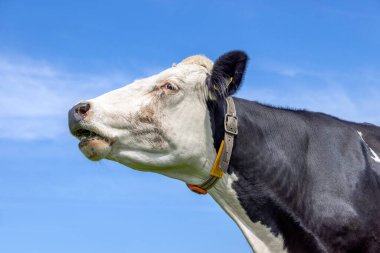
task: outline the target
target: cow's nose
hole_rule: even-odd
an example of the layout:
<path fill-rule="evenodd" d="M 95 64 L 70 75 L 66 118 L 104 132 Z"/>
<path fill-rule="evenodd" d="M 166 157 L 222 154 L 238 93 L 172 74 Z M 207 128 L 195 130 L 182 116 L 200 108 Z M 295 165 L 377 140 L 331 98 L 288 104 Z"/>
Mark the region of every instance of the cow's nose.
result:
<path fill-rule="evenodd" d="M 75 106 L 74 107 L 74 114 L 81 118 L 84 118 L 86 114 L 89 110 L 90 108 L 90 104 L 88 103 L 80 103 Z"/>
<path fill-rule="evenodd" d="M 88 114 L 87 112 L 89 111 L 91 107 L 90 103 L 87 102 L 83 102 L 76 105 L 72 108 L 70 109 L 68 117 L 69 119 L 69 126 L 71 131 L 74 132 L 79 126 L 79 122 L 86 118 L 86 117 Z"/>

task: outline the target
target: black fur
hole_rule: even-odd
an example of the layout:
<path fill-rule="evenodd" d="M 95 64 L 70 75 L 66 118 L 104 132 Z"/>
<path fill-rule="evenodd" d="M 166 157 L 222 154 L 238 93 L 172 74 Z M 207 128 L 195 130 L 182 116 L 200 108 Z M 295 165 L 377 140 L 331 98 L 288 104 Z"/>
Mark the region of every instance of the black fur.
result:
<path fill-rule="evenodd" d="M 231 51 L 219 57 L 214 64 L 213 68 L 212 73 L 207 83 L 209 88 L 217 97 L 222 99 L 233 94 L 237 91 L 242 80 L 248 59 L 248 57 L 245 52 L 239 51 Z M 232 82 L 229 83 L 230 78 L 232 78 Z"/>
<path fill-rule="evenodd" d="M 259 221 L 270 228 L 274 235 L 281 234 L 289 253 L 320 253 L 324 252 L 335 253 L 375 253 L 380 252 L 380 165 L 371 158 L 370 147 L 380 155 L 380 128 L 373 125 L 348 122 L 325 114 L 276 108 L 237 98 L 234 98 L 239 119 L 239 133 L 236 138 L 228 173 L 235 173 L 239 179 L 232 186 L 236 191 L 241 204 L 253 222 Z M 217 151 L 224 134 L 223 120 L 225 111 L 225 101 L 221 95 L 218 101 L 209 105 L 214 141 L 214 145 Z M 222 67 L 222 61 L 215 66 L 219 77 L 227 78 L 232 72 L 220 73 L 225 70 L 229 71 L 234 68 L 228 60 L 228 66 Z M 357 131 L 363 132 L 364 143 Z M 220 81 L 220 78 L 209 79 Z M 238 87 L 232 87 L 232 92 Z M 231 94 L 229 90 L 226 95 Z"/>

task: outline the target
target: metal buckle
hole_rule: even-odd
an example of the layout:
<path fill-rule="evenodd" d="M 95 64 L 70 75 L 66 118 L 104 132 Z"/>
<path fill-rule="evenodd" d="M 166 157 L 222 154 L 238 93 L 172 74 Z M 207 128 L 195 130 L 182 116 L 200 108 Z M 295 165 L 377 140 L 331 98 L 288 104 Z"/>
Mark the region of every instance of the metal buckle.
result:
<path fill-rule="evenodd" d="M 225 115 L 224 124 L 225 132 L 230 133 L 228 134 L 237 135 L 238 133 L 238 117 L 235 115 L 231 114 L 227 114 Z"/>

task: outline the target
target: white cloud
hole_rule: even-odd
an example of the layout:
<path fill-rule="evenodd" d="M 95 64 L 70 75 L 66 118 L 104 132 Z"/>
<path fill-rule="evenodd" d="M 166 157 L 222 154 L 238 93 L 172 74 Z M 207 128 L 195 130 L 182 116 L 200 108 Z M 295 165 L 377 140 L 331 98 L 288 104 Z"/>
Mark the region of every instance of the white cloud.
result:
<path fill-rule="evenodd" d="M 83 99 L 90 98 L 109 90 L 127 83 L 131 80 L 126 74 L 117 73 L 94 74 L 92 73 L 75 73 L 63 70 L 45 62 L 26 58 L 16 57 L 8 57 L 0 56 L 0 138 L 11 139 L 29 139 L 54 138 L 67 131 L 67 111 L 77 102 Z"/>

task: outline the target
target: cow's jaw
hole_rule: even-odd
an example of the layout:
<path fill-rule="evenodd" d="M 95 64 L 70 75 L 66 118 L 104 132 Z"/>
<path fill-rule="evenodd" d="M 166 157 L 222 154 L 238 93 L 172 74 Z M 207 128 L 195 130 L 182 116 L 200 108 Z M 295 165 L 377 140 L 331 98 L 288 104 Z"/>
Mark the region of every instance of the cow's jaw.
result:
<path fill-rule="evenodd" d="M 102 130 L 101 132 L 98 127 L 86 118 L 81 121 L 78 125 L 76 130 L 72 130 L 74 135 L 78 138 L 79 142 L 79 147 L 82 152 L 87 158 L 91 160 L 96 161 L 100 160 L 104 158 L 109 154 L 111 150 L 112 140 L 105 135 Z"/>
<path fill-rule="evenodd" d="M 137 81 L 120 89 L 115 90 L 88 101 L 91 105 L 91 113 L 87 120 L 86 129 L 96 129 L 96 133 L 110 142 L 90 141 L 91 145 L 84 144 L 81 148 L 82 152 L 90 159 L 91 151 L 96 151 L 96 158 L 105 158 L 116 161 L 135 169 L 155 172 L 193 184 L 199 184 L 206 178 L 216 155 L 213 145 L 212 131 L 205 96 L 207 96 L 205 83 L 208 71 L 205 67 L 195 64 L 180 64 L 159 74 Z M 167 81 L 172 82 L 180 89 L 176 92 L 170 93 L 165 91 L 160 87 Z"/>

